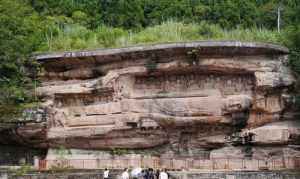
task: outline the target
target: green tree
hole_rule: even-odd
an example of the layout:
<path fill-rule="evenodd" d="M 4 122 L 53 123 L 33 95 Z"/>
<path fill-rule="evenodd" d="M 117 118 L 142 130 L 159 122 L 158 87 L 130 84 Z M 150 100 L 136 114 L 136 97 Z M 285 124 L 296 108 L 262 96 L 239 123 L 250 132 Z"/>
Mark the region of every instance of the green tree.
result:
<path fill-rule="evenodd" d="M 51 16 L 56 17 L 63 16 L 69 18 L 74 18 L 73 20 L 78 23 L 78 20 L 87 27 L 90 28 L 95 28 L 102 24 L 101 13 L 101 1 L 99 0 L 28 0 L 33 9 L 38 12 L 41 16 L 47 16 L 47 17 Z"/>
<path fill-rule="evenodd" d="M 140 0 L 100 0 L 101 2 L 101 8 L 102 16 L 104 23 L 110 26 L 119 27 L 129 28 L 133 28 L 137 29 L 142 27 L 144 20 L 144 12 L 142 7 L 142 1 Z"/>
<path fill-rule="evenodd" d="M 11 120 L 19 114 L 27 103 L 32 102 L 31 93 L 30 91 L 34 84 L 29 76 L 34 76 L 35 69 L 36 66 L 34 62 L 30 57 L 32 52 L 38 48 L 42 40 L 42 28 L 39 24 L 40 19 L 27 4 L 20 0 L 0 0 L 0 25 L 1 23 L 0 32 L 0 89 L 1 93 L 0 100 L 0 120 Z"/>

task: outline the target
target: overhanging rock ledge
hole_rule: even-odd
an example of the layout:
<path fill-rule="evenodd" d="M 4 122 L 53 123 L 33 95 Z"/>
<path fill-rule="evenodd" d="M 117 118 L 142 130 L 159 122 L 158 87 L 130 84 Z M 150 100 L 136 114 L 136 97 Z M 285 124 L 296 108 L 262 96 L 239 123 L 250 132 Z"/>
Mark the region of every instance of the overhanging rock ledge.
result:
<path fill-rule="evenodd" d="M 96 149 L 105 151 L 115 149 L 125 149 L 129 153 L 137 154 L 142 151 L 148 155 L 178 158 L 185 156 L 196 158 L 233 158 L 240 157 L 265 158 L 300 157 L 299 147 L 300 129 L 300 122 L 295 116 L 291 98 L 293 91 L 291 90 L 295 80 L 287 65 L 288 49 L 274 44 L 231 41 L 204 41 L 202 42 L 174 43 L 113 49 L 105 49 L 44 54 L 36 56 L 44 70 L 39 77 L 42 82 L 41 86 L 37 88 L 37 93 L 42 103 L 42 107 L 46 109 L 48 118 L 46 123 L 47 129 L 42 143 L 33 143 L 37 147 L 46 147 L 52 149 L 61 146 L 72 149 L 81 149 L 85 150 Z M 24 138 L 29 134 L 19 129 Z M 49 152 L 48 158 L 55 157 L 54 153 Z M 70 158 L 77 158 L 74 153 Z"/>

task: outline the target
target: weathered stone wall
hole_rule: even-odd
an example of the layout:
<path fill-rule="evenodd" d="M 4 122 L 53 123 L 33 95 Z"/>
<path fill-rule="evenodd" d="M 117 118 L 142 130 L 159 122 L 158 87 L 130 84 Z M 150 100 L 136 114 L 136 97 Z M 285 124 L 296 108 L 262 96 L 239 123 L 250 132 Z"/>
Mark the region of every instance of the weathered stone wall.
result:
<path fill-rule="evenodd" d="M 241 94 L 250 94 L 250 96 L 253 91 L 254 85 L 254 76 L 245 74 L 234 75 L 220 74 L 204 74 L 192 72 L 190 73 L 167 75 L 155 76 L 151 77 L 147 76 L 137 76 L 135 79 L 134 89 L 136 93 L 142 93 L 146 95 L 156 93 L 179 92 L 185 91 L 185 92 L 202 90 L 206 90 L 215 89 L 216 91 L 220 91 L 222 96 L 225 96 Z"/>

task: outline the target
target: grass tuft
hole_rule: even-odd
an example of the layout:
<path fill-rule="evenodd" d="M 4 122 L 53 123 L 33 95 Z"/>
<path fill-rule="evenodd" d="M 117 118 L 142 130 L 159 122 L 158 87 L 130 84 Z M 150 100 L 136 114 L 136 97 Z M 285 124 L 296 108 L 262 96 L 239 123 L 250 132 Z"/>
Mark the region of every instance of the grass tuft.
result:
<path fill-rule="evenodd" d="M 264 29 L 253 28 L 251 29 L 244 29 L 240 28 L 229 30 L 222 29 L 221 26 L 209 24 L 205 22 L 195 23 L 187 23 L 170 20 L 161 24 L 146 28 L 137 32 L 129 31 L 119 28 L 110 27 L 103 25 L 94 30 L 88 29 L 78 24 L 68 25 L 58 31 L 57 35 L 47 41 L 42 49 L 45 51 L 55 51 L 76 50 L 100 48 L 123 47 L 135 45 L 174 42 L 182 42 L 200 40 L 232 40 L 247 41 L 266 42 L 282 44 L 280 35 L 275 31 Z"/>

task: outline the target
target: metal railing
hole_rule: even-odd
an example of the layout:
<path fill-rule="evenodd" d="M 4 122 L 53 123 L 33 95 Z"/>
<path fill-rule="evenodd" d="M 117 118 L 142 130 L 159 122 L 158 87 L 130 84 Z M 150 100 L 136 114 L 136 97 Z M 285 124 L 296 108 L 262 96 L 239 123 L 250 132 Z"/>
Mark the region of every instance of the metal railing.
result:
<path fill-rule="evenodd" d="M 208 170 L 273 170 L 296 169 L 300 169 L 300 157 L 292 157 L 294 158 L 271 159 L 261 159 L 231 158 L 219 158 L 207 160 L 189 158 L 183 159 L 161 158 L 151 158 L 129 159 L 70 159 L 48 160 L 39 160 L 39 170 L 45 170 L 50 169 L 53 167 L 60 167 L 76 169 L 102 169 L 106 168 L 115 169 L 132 168 L 136 167 L 149 168 L 147 167 L 156 168 L 165 168 L 169 170 L 180 170 L 183 168 L 189 169 Z"/>

